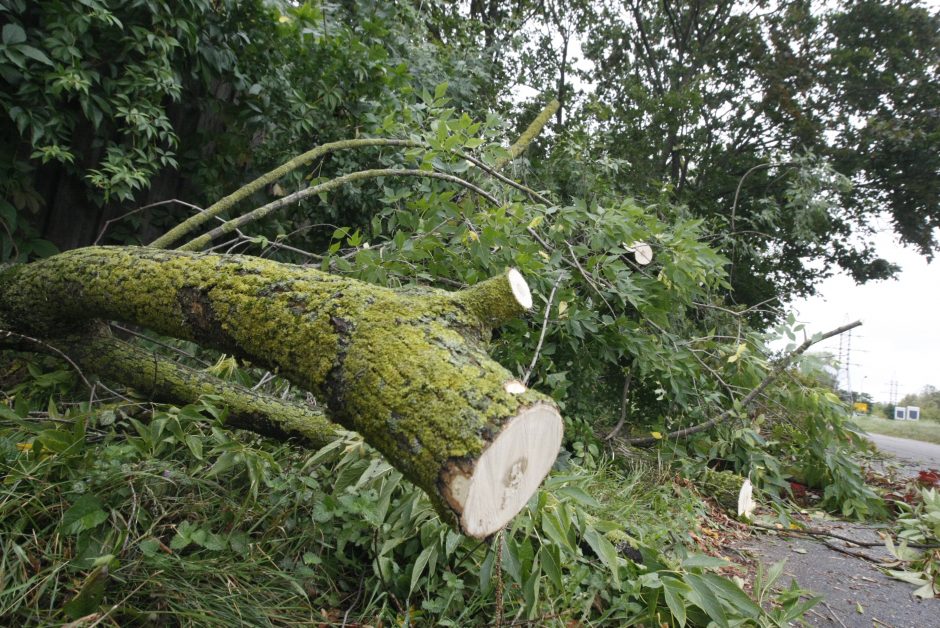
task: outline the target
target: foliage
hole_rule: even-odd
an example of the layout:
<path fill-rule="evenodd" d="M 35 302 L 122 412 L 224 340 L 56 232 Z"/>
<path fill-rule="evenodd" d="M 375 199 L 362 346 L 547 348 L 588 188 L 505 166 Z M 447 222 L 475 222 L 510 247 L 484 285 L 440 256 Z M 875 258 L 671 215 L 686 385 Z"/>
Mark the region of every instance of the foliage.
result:
<path fill-rule="evenodd" d="M 70 372 L 60 371 L 51 390 L 47 375 L 28 379 L 15 388 L 16 409 L 1 407 L 0 451 L 4 481 L 0 493 L 3 551 L 0 616 L 10 623 L 63 621 L 91 615 L 112 620 L 209 624 L 358 621 L 371 623 L 412 621 L 440 625 L 484 625 L 492 615 L 499 594 L 507 614 L 540 623 L 673 621 L 677 625 L 727 625 L 744 620 L 761 625 L 785 625 L 811 605 L 795 587 L 774 599 L 766 586 L 759 591 L 759 601 L 778 603 L 766 612 L 733 583 L 713 572 L 727 562 L 678 548 L 665 554 L 657 548 L 697 527 L 704 505 L 687 489 L 675 494 L 654 468 L 640 468 L 625 475 L 608 461 L 576 456 L 569 458 L 495 544 L 464 538 L 439 521 L 425 496 L 352 434 L 343 436 L 310 457 L 277 443 L 223 430 L 225 411 L 208 398 L 186 407 L 141 407 L 129 403 L 44 405 L 48 395 L 61 396 L 76 380 Z M 661 515 L 675 522 L 669 531 L 658 524 Z"/>
<path fill-rule="evenodd" d="M 719 250 L 733 261 L 734 301 L 752 305 L 776 296 L 783 299 L 808 293 L 831 269 L 844 269 L 860 281 L 887 277 L 897 269 L 874 251 L 867 238 L 883 211 L 903 240 L 932 255 L 937 217 L 937 91 L 930 89 L 940 72 L 935 53 L 940 32 L 937 10 L 923 2 L 799 2 L 710 0 L 706 2 L 520 2 L 510 11 L 485 11 L 486 3 L 472 3 L 489 31 L 503 34 L 501 66 L 531 93 L 553 94 L 566 104 L 557 119 L 556 132 L 580 146 L 574 170 L 591 170 L 591 164 L 615 160 L 630 165 L 612 185 L 622 194 L 650 200 L 664 197 L 684 205 L 722 234 Z M 569 144 L 554 140 L 533 166 L 539 173 L 557 175 L 558 190 L 579 197 L 582 179 L 571 172 Z M 481 46 L 487 41 L 470 26 L 466 30 Z"/>
<path fill-rule="evenodd" d="M 921 393 L 905 395 L 898 403 L 899 406 L 915 406 L 920 408 L 920 418 L 937 422 L 940 422 L 940 390 L 933 386 L 925 386 Z M 892 413 L 890 418 L 894 418 Z"/>
<path fill-rule="evenodd" d="M 78 213 L 58 222 L 40 214 L 51 193 L 36 183 L 54 174 L 79 191 L 94 227 L 169 175 L 200 204 L 314 144 L 358 134 L 408 138 L 421 148 L 337 153 L 257 194 L 256 201 L 366 167 L 410 168 L 462 176 L 498 198 L 498 206 L 438 179 L 367 179 L 254 224 L 217 246 L 301 263 L 393 287 L 462 287 L 516 266 L 529 280 L 537 300 L 532 319 L 512 322 L 493 339 L 492 350 L 502 363 L 564 406 L 568 439 L 558 466 L 529 506 L 493 544 L 474 544 L 437 521 L 424 496 L 351 434 L 306 458 L 291 448 L 224 430 L 225 409 L 209 396 L 181 408 L 78 400 L 71 373 L 47 362 L 27 362 L 1 407 L 0 617 L 16 623 L 65 621 L 101 611 L 120 622 L 265 623 L 363 621 L 468 625 L 488 620 L 497 610 L 534 622 L 787 625 L 811 605 L 796 587 L 772 597 L 783 566 L 759 574 L 752 599 L 719 572 L 725 561 L 689 553 L 681 541 L 708 513 L 686 484 L 669 482 L 674 469 L 696 479 L 712 466 L 744 475 L 774 499 L 785 500 L 792 479 L 823 489 L 822 507 L 859 519 L 884 515 L 882 502 L 866 483 L 852 454 L 863 446 L 844 404 L 824 385 L 792 368 L 748 407 L 741 403 L 776 367 L 762 323 L 783 316 L 763 300 L 806 292 L 833 264 L 852 269 L 861 280 L 892 271 L 867 248 L 846 249 L 845 235 L 865 231 L 872 199 L 892 194 L 895 219 L 933 225 L 932 184 L 904 187 L 891 173 L 910 160 L 930 171 L 934 123 L 924 119 L 933 66 L 917 57 L 908 92 L 851 51 L 864 42 L 874 58 L 885 56 L 885 41 L 862 42 L 877 8 L 866 1 L 816 15 L 800 2 L 754 16 L 729 2 L 708 2 L 704 12 L 641 1 L 633 14 L 582 3 L 470 3 L 471 20 L 440 3 L 305 3 L 89 0 L 70 4 L 5 0 L 0 69 L 5 121 L 2 259 L 22 261 L 51 252 L 36 224 L 85 225 Z M 487 81 L 512 75 L 520 58 L 534 62 L 530 79 L 563 101 L 550 147 L 533 144 L 525 180 L 552 193 L 501 184 L 485 171 L 506 160 L 507 122 L 489 111 L 513 109 Z M 655 435 L 668 468 L 631 468 L 610 457 L 600 440 L 623 417 L 622 437 Z M 911 33 L 888 51 L 895 60 L 929 45 L 935 18 L 923 10 L 899 2 L 884 11 L 902 16 Z M 176 218 L 180 209 L 163 206 L 128 215 L 111 234 L 115 241 L 140 242 Z M 583 76 L 598 83 L 594 94 L 579 101 L 567 77 L 579 74 L 567 46 L 590 30 L 583 52 L 595 64 Z M 212 372 L 287 395 L 287 385 L 221 357 Z M 563 52 L 553 36 L 521 43 L 508 35 L 531 14 L 565 32 Z M 717 428 L 680 441 L 667 435 L 717 416 L 733 411 Z M 637 241 L 652 245 L 654 263 L 639 267 L 629 254 Z M 870 101 L 860 86 L 867 80 L 896 101 Z M 876 164 L 857 157 L 859 146 L 881 146 Z M 791 319 L 777 330 L 793 339 L 801 330 Z M 455 43 L 483 42 L 474 53 L 457 51 Z M 826 134 L 829 111 L 841 135 Z M 871 174 L 876 188 L 852 186 Z M 849 89 L 842 109 L 832 99 Z"/>
<path fill-rule="evenodd" d="M 888 570 L 889 574 L 898 579 L 919 586 L 914 595 L 923 598 L 931 598 L 940 596 L 940 491 L 934 488 L 918 488 L 918 498 L 913 505 L 902 501 L 895 502 L 900 511 L 897 521 L 900 542 L 896 547 L 889 536 L 886 540 L 887 548 L 897 561 L 901 569 Z M 908 546 L 909 543 L 926 545 L 927 549 L 914 549 Z"/>
<path fill-rule="evenodd" d="M 317 143 L 347 137 L 352 131 L 373 131 L 380 120 L 414 98 L 412 94 L 451 75 L 452 93 L 470 100 L 484 79 L 454 59 L 459 55 L 429 42 L 419 9 L 407 4 L 346 3 L 188 0 L 184 2 L 105 0 L 76 2 L 5 0 L 0 5 L 6 17 L 0 56 L 1 105 L 6 115 L 0 126 L 4 149 L 0 165 L 4 171 L 3 197 L 22 217 L 0 205 L 8 239 L 21 243 L 29 234 L 44 235 L 69 246 L 90 244 L 108 220 L 124 213 L 131 200 L 139 205 L 168 200 L 180 189 L 188 202 L 200 205 L 228 190 L 228 186 Z M 111 236 L 119 241 L 143 242 L 190 210 L 164 203 L 132 215 Z M 338 202 L 318 218 L 334 219 L 364 200 L 356 196 Z M 325 172 L 357 163 L 347 156 L 317 164 Z M 298 184 L 306 173 L 299 173 L 281 186 Z M 49 220 L 70 224 L 70 233 Z M 293 227 L 302 226 L 303 216 L 299 211 Z M 14 257 L 8 242 L 4 259 Z M 19 250 L 18 258 L 27 259 L 29 251 Z"/>

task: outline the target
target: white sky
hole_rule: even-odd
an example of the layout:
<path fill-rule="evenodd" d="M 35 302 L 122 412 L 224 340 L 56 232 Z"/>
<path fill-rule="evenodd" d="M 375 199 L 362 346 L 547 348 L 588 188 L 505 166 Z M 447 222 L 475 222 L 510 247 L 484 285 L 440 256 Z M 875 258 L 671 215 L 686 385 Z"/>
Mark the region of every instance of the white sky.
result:
<path fill-rule="evenodd" d="M 845 323 L 860 319 L 864 325 L 852 331 L 850 358 L 846 361 L 852 389 L 857 392 L 868 392 L 877 401 L 885 402 L 899 400 L 906 394 L 919 392 L 927 384 L 940 387 L 940 260 L 931 264 L 913 250 L 900 246 L 892 233 L 886 232 L 875 236 L 879 254 L 902 268 L 897 280 L 872 282 L 859 286 L 851 278 L 844 275 L 832 276 L 819 286 L 817 296 L 792 303 L 789 307 L 810 334 L 828 331 Z M 835 337 L 815 346 L 812 350 L 839 354 L 840 340 Z M 840 373 L 840 387 L 847 388 L 845 363 Z M 891 399 L 891 383 L 897 381 L 897 398 Z M 848 352 L 847 334 L 842 337 L 843 356 Z"/>

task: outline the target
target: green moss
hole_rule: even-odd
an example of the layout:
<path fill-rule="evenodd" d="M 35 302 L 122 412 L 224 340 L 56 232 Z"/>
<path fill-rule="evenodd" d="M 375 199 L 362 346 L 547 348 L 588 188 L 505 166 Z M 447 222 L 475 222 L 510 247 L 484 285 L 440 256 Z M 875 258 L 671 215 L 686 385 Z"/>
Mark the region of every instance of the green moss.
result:
<path fill-rule="evenodd" d="M 730 471 L 717 471 L 707 467 L 700 481 L 699 485 L 703 493 L 714 498 L 722 508 L 733 513 L 737 512 L 739 494 L 743 485 L 745 478 Z"/>
<path fill-rule="evenodd" d="M 267 395 L 217 378 L 209 374 L 156 355 L 97 330 L 91 333 L 51 340 L 50 344 L 63 351 L 83 369 L 105 379 L 115 380 L 154 400 L 178 403 L 190 403 L 205 395 L 217 397 L 228 410 L 227 425 L 275 437 L 299 439 L 311 447 L 320 448 L 336 438 L 338 427 L 330 421 L 322 411 Z"/>
<path fill-rule="evenodd" d="M 544 127 L 560 107 L 560 103 L 557 99 L 553 99 L 536 117 L 517 140 L 508 150 L 509 156 L 500 160 L 494 165 L 494 169 L 498 170 L 502 168 L 509 162 L 515 159 L 522 154 L 531 143 L 541 132 Z"/>
<path fill-rule="evenodd" d="M 508 420 L 526 406 L 551 400 L 531 390 L 516 396 L 503 388 L 512 375 L 487 355 L 483 344 L 488 338 L 489 326 L 512 315 L 515 306 L 504 277 L 463 292 L 398 292 L 302 267 L 281 264 L 257 258 L 124 247 L 97 247 L 70 251 L 0 275 L 0 314 L 18 329 L 46 337 L 61 335 L 81 322 L 100 317 L 131 322 L 171 336 L 189 339 L 238 355 L 273 370 L 314 394 L 329 407 L 331 417 L 346 428 L 358 431 L 394 465 L 435 499 L 440 511 L 447 511 L 437 486 L 440 478 L 456 462 L 475 459 Z"/>

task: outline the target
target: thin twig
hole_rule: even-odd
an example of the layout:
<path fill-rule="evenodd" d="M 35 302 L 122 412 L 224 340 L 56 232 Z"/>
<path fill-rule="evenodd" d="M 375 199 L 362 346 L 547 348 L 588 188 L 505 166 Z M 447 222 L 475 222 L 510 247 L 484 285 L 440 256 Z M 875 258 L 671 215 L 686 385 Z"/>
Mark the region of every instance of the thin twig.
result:
<path fill-rule="evenodd" d="M 170 204 L 178 204 L 194 210 L 198 213 L 204 212 L 204 209 L 193 204 L 177 199 L 170 199 L 153 203 L 131 210 L 122 215 L 105 222 L 92 245 L 97 245 L 100 241 L 112 223 L 120 221 L 136 213 L 159 206 Z"/>
<path fill-rule="evenodd" d="M 150 244 L 153 248 L 168 248 L 182 237 L 196 229 L 213 217 L 226 211 L 241 201 L 292 171 L 330 153 L 342 150 L 381 146 L 412 147 L 421 147 L 422 143 L 410 140 L 379 138 L 359 138 L 328 143 L 314 148 L 284 163 L 214 203 L 204 211 L 184 221 Z"/>
<path fill-rule="evenodd" d="M 808 528 L 790 529 L 781 529 L 768 525 L 752 522 L 750 526 L 765 529 L 788 535 L 804 535 L 818 537 L 828 537 L 850 543 L 860 547 L 865 547 L 872 548 L 885 546 L 884 542 L 866 541 L 862 541 L 824 530 Z M 906 547 L 917 549 L 935 549 L 940 548 L 940 545 L 918 544 L 912 544 L 908 543 Z"/>
<path fill-rule="evenodd" d="M 576 268 L 584 279 L 590 285 L 605 304 L 613 316 L 616 318 L 616 313 L 603 294 L 598 288 L 579 262 L 571 244 L 566 241 L 565 243 L 572 257 L 573 262 Z"/>
<path fill-rule="evenodd" d="M 629 392 L 632 380 L 633 373 L 633 369 L 631 368 L 626 371 L 622 392 L 620 417 L 618 422 L 608 435 L 604 439 L 609 440 L 615 437 L 622 428 L 626 421 L 629 395 Z"/>
<path fill-rule="evenodd" d="M 458 153 L 458 156 L 474 165 L 481 170 L 499 181 L 524 193 L 534 200 L 545 205 L 553 205 L 552 201 L 534 190 L 500 173 L 495 169 L 487 165 L 480 159 L 464 153 Z"/>
<path fill-rule="evenodd" d="M 822 603 L 828 610 L 832 618 L 836 620 L 843 628 L 847 628 L 846 624 L 839 617 L 827 603 L 824 599 Z"/>
<path fill-rule="evenodd" d="M 839 547 L 827 541 L 823 541 L 823 544 L 829 548 L 840 553 L 867 561 L 875 565 L 882 565 L 887 563 L 888 561 L 879 560 L 861 552 L 857 552 L 844 548 Z"/>
<path fill-rule="evenodd" d="M 564 275 L 559 275 L 554 284 L 550 292 L 546 305 L 540 334 L 538 342 L 530 364 L 523 377 L 522 383 L 527 386 L 528 382 L 537 362 L 544 340 L 547 330 L 552 303 L 558 287 Z"/>

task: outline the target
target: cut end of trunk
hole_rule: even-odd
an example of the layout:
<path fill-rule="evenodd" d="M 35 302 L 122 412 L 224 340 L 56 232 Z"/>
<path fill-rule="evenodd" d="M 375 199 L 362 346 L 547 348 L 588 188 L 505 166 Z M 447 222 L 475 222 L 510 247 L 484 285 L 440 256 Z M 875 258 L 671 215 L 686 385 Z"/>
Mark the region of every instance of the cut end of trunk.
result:
<path fill-rule="evenodd" d="M 513 296 L 518 304 L 525 310 L 530 310 L 533 305 L 533 301 L 530 289 L 526 281 L 520 272 L 513 267 L 507 272 L 507 277 Z"/>
<path fill-rule="evenodd" d="M 523 508 L 550 470 L 559 452 L 562 440 L 563 422 L 557 409 L 547 404 L 537 404 L 523 410 L 510 420 L 476 462 L 469 476 L 462 473 L 456 473 L 446 480 L 452 505 L 460 506 L 460 529 L 471 537 L 484 538 L 503 528 Z"/>
<path fill-rule="evenodd" d="M 638 241 L 629 245 L 625 245 L 627 252 L 632 254 L 634 260 L 637 265 L 644 266 L 649 265 L 653 260 L 654 254 L 651 246 L 644 242 Z"/>

